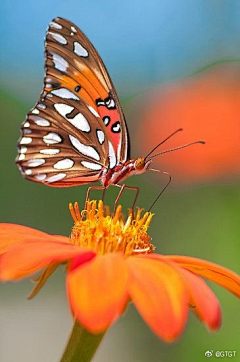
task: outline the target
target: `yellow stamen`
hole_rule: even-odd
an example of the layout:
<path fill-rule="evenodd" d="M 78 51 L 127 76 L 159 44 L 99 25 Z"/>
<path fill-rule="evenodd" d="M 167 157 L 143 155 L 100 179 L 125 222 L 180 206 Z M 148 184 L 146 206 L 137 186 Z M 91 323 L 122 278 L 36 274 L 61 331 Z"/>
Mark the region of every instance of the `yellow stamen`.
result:
<path fill-rule="evenodd" d="M 69 203 L 69 210 L 72 217 L 75 223 L 78 221 L 75 214 L 75 210 L 72 203 Z"/>
<path fill-rule="evenodd" d="M 81 221 L 82 219 L 80 214 L 79 207 L 77 202 L 75 202 L 74 205 L 75 213 L 77 217 L 77 220 Z"/>
<path fill-rule="evenodd" d="M 154 246 L 150 243 L 150 237 L 147 233 L 148 227 L 154 214 L 147 212 L 141 217 L 143 210 L 139 208 L 135 219 L 133 219 L 133 215 L 130 210 L 126 222 L 123 214 L 121 205 L 118 205 L 115 214 L 111 217 L 108 206 L 104 206 L 103 201 L 96 201 L 94 200 L 87 203 L 86 210 L 84 210 L 80 213 L 79 208 L 77 203 L 69 204 L 69 209 L 74 222 L 74 224 L 71 235 L 71 242 L 79 246 L 92 249 L 97 253 L 101 255 L 112 252 L 122 252 L 127 256 L 135 254 L 143 254 L 150 253 L 154 250 Z"/>

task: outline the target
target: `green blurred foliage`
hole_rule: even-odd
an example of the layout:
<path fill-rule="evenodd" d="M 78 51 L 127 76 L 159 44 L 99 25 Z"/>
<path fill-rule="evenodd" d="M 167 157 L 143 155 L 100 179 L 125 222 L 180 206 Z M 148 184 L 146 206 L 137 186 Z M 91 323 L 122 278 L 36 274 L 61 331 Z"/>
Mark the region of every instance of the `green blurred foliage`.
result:
<path fill-rule="evenodd" d="M 206 259 L 221 264 L 239 272 L 240 251 L 239 246 L 240 227 L 239 218 L 240 192 L 237 184 L 214 184 L 204 185 L 193 188 L 179 188 L 174 183 L 174 174 L 173 183 L 164 194 L 154 208 L 155 215 L 150 230 L 157 253 L 189 255 Z M 68 202 L 78 201 L 82 208 L 84 204 L 87 186 L 59 189 L 52 188 L 32 183 L 23 179 L 14 162 L 17 140 L 20 134 L 19 127 L 30 107 L 1 92 L 1 164 L 0 213 L 2 222 L 17 223 L 37 228 L 50 233 L 70 235 L 72 221 L 68 212 Z M 205 361 L 205 350 L 237 350 L 239 343 L 239 305 L 237 300 L 225 290 L 213 285 L 213 289 L 216 293 L 221 303 L 224 317 L 222 329 L 217 333 L 211 334 L 190 314 L 188 325 L 181 339 L 172 345 L 163 344 L 148 328 L 141 319 L 132 305 L 126 313 L 108 332 L 103 343 L 94 360 L 98 362 L 103 361 L 126 362 L 165 361 Z M 31 289 L 30 283 L 26 281 L 15 284 L 6 284 L 1 286 L 1 340 L 9 344 L 8 356 L 0 354 L 0 361 L 10 361 L 13 354 L 12 348 L 18 350 L 24 361 L 47 362 L 58 360 L 70 328 L 71 320 L 64 289 L 64 275 L 60 269 L 35 299 L 30 302 L 25 300 L 25 296 Z M 153 181 L 147 173 L 143 177 L 129 179 L 128 185 L 140 185 L 141 192 L 138 203 L 140 207 L 148 208 L 167 180 L 161 177 Z M 112 186 L 107 192 L 107 203 L 112 205 L 118 190 Z M 122 199 L 125 211 L 131 204 L 132 192 L 126 191 Z M 99 199 L 99 192 L 92 195 Z"/>

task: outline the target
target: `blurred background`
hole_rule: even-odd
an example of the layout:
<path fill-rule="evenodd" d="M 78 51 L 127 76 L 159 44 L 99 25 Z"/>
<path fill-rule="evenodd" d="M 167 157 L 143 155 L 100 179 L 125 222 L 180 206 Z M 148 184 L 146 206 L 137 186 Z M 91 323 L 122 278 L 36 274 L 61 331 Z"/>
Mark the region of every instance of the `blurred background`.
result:
<path fill-rule="evenodd" d="M 181 127 L 185 130 L 162 146 L 162 150 L 200 139 L 207 141 L 205 146 L 197 145 L 155 158 L 154 167 L 170 173 L 174 180 L 154 208 L 155 216 L 150 230 L 157 253 L 188 255 L 206 259 L 221 264 L 239 273 L 240 199 L 239 181 L 240 166 L 240 0 L 177 0 L 119 1 L 59 1 L 2 0 L 1 5 L 1 83 L 0 202 L 0 221 L 27 225 L 51 233 L 69 235 L 72 224 L 68 211 L 68 201 L 78 201 L 83 207 L 87 186 L 65 189 L 54 189 L 24 180 L 14 163 L 17 141 L 20 135 L 19 128 L 27 112 L 36 102 L 42 88 L 44 70 L 43 41 L 47 24 L 56 16 L 64 17 L 72 21 L 85 32 L 98 50 L 104 61 L 120 96 L 130 132 L 132 157 L 144 155 L 172 132 Z M 0 312 L 0 361 L 51 362 L 59 360 L 71 328 L 72 321 L 65 294 L 65 281 L 63 270 L 59 270 L 34 300 L 28 301 L 26 297 L 32 286 L 29 281 L 1 285 Z M 223 325 L 218 333 L 210 334 L 205 328 L 191 313 L 186 330 L 180 339 L 172 345 L 165 345 L 149 330 L 133 307 L 110 329 L 94 359 L 95 362 L 146 361 L 204 361 L 206 350 L 239 350 L 239 303 L 233 296 L 219 287 L 211 285 L 221 303 L 223 314 Z M 141 192 L 138 202 L 139 207 L 148 208 L 167 181 L 165 175 L 148 173 L 129 179 L 127 184 L 140 186 Z M 118 191 L 113 187 L 107 191 L 107 200 L 111 205 Z M 127 192 L 122 200 L 124 207 L 129 207 L 132 194 Z"/>

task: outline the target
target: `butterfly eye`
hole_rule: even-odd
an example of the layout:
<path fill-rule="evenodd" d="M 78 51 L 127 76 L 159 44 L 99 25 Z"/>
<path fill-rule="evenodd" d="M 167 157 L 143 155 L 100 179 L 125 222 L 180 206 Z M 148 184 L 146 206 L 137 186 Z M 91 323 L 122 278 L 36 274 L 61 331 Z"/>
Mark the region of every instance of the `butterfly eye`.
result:
<path fill-rule="evenodd" d="M 138 158 L 135 163 L 135 168 L 138 170 L 142 170 L 144 168 L 145 164 L 145 162 L 143 158 Z"/>

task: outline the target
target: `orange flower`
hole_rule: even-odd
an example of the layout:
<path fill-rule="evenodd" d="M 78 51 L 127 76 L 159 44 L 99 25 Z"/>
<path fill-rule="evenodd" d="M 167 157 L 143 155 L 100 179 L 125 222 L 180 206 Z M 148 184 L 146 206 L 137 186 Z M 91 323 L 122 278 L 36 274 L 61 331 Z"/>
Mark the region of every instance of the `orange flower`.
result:
<path fill-rule="evenodd" d="M 42 268 L 46 267 L 45 271 L 38 278 L 38 284 L 32 295 L 36 293 L 46 280 L 59 264 L 66 263 L 67 267 L 67 293 L 73 314 L 84 327 L 94 334 L 105 330 L 124 312 L 129 301 L 133 302 L 145 321 L 156 334 L 164 340 L 170 342 L 176 339 L 183 330 L 186 323 L 189 305 L 203 323 L 213 330 L 218 329 L 221 323 L 221 313 L 218 300 L 200 276 L 212 280 L 239 297 L 240 293 L 240 277 L 228 269 L 206 261 L 190 257 L 176 256 L 164 256 L 153 253 L 154 247 L 151 243 L 147 230 L 153 215 L 147 212 L 142 217 L 142 211 L 138 210 L 135 220 L 130 214 L 125 222 L 119 205 L 114 216 L 110 216 L 108 209 L 104 209 L 103 203 L 93 201 L 87 205 L 87 209 L 80 214 L 77 203 L 69 208 L 74 219 L 74 224 L 70 238 L 62 236 L 50 235 L 24 226 L 8 224 L 1 224 L 0 233 L 0 279 L 3 281 L 19 279 L 34 273 Z"/>

